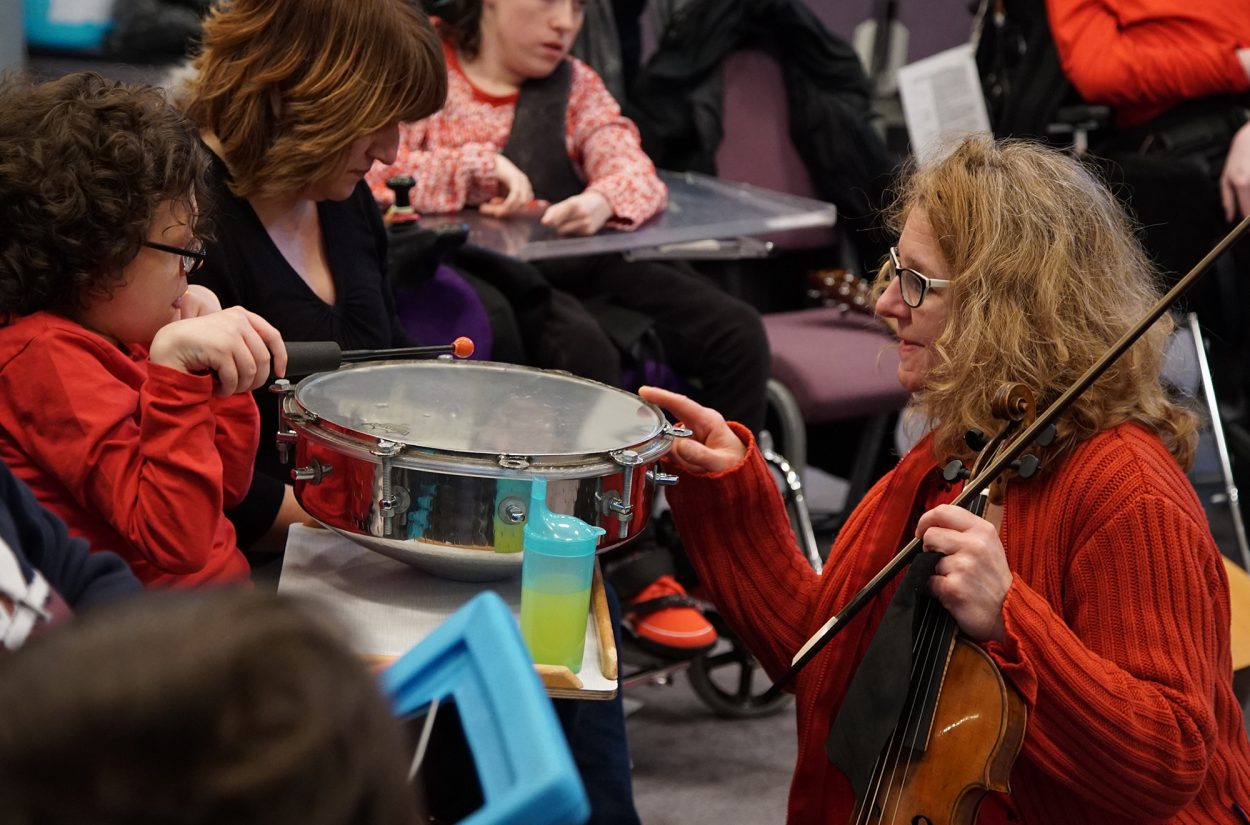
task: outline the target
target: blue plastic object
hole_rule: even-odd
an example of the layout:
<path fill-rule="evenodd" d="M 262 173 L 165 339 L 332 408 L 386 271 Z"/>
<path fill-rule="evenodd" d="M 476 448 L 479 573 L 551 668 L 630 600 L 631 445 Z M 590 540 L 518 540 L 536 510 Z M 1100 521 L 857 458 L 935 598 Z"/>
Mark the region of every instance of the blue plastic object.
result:
<path fill-rule="evenodd" d="M 575 673 L 580 671 L 583 655 L 596 546 L 605 529 L 588 524 L 575 516 L 550 512 L 546 503 L 547 481 L 542 477 L 533 479 L 528 517 L 523 530 L 524 547 L 520 618 L 521 634 L 535 662 L 566 667 Z"/>
<path fill-rule="evenodd" d="M 75 51 L 96 51 L 102 47 L 106 36 L 113 26 L 112 3 L 107 0 L 24 0 L 23 12 L 26 41 L 32 46 L 53 49 Z"/>
<path fill-rule="evenodd" d="M 526 651 L 510 609 L 496 593 L 484 592 L 474 597 L 382 674 L 382 684 L 399 716 L 409 716 L 425 710 L 434 699 L 454 701 L 475 763 L 484 799 L 483 806 L 460 822 L 464 825 L 581 825 L 590 815 L 589 803 L 552 707 Z"/>

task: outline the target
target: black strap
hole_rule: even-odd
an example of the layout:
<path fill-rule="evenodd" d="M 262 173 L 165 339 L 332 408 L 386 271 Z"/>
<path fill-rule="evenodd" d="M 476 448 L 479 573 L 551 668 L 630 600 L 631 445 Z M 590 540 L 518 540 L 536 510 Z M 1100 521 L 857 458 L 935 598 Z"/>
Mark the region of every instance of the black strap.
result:
<path fill-rule="evenodd" d="M 826 752 L 831 762 L 847 776 L 858 800 L 863 800 L 878 758 L 897 725 L 909 692 L 916 605 L 927 593 L 928 580 L 942 554 L 920 553 L 911 564 L 889 605 L 870 645 L 852 678 L 840 710 L 832 723 L 826 743 Z"/>
<path fill-rule="evenodd" d="M 565 139 L 568 103 L 572 79 L 572 64 L 564 59 L 550 76 L 526 81 L 522 86 L 517 101 L 513 126 L 502 153 L 528 176 L 536 197 L 554 203 L 581 193 L 586 187 L 576 170 L 568 153 Z"/>
<path fill-rule="evenodd" d="M 706 603 L 687 594 L 678 594 L 674 593 L 636 603 L 627 604 L 623 609 L 626 615 L 635 618 L 645 616 L 669 608 L 691 608 L 702 611 L 707 607 Z"/>

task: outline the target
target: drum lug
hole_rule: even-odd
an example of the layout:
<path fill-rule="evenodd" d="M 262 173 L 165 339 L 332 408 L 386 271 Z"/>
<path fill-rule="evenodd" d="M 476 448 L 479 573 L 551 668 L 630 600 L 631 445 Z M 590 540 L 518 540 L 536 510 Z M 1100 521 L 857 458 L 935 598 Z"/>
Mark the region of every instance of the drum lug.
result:
<path fill-rule="evenodd" d="M 498 455 L 498 465 L 506 469 L 510 469 L 521 470 L 529 468 L 530 464 L 529 458 L 524 456 L 504 454 Z"/>
<path fill-rule="evenodd" d="M 679 427 L 669 423 L 664 424 L 664 434 L 676 438 L 685 438 L 689 437 L 694 433 L 691 429 L 684 427 Z"/>
<path fill-rule="evenodd" d="M 322 464 L 318 459 L 312 459 L 310 466 L 296 468 L 291 471 L 292 480 L 299 481 L 311 482 L 315 485 L 320 483 L 325 475 L 329 475 L 333 468 L 331 464 Z"/>
<path fill-rule="evenodd" d="M 293 429 L 284 429 L 278 431 L 275 437 L 275 441 L 280 461 L 284 465 L 289 464 L 291 457 L 291 447 L 298 443 L 298 435 Z"/>
<path fill-rule="evenodd" d="M 291 446 L 298 442 L 298 435 L 291 426 L 292 423 L 303 423 L 308 417 L 299 412 L 286 410 L 287 405 L 286 400 L 292 397 L 294 391 L 290 381 L 284 377 L 276 380 L 268 387 L 269 391 L 279 396 L 279 428 L 275 437 L 275 442 L 280 462 L 284 465 L 289 464 L 291 459 Z"/>
<path fill-rule="evenodd" d="M 611 458 L 623 467 L 630 468 L 637 466 L 642 463 L 642 458 L 636 451 L 627 449 L 610 453 Z"/>
<path fill-rule="evenodd" d="M 656 486 L 672 486 L 678 483 L 678 476 L 654 470 L 648 470 L 645 475 L 648 480 Z"/>
<path fill-rule="evenodd" d="M 624 501 L 616 491 L 610 491 L 599 496 L 599 502 L 600 510 L 603 515 L 610 515 L 615 514 L 624 528 L 632 518 L 634 511 L 633 505 Z"/>
<path fill-rule="evenodd" d="M 508 497 L 500 502 L 497 509 L 497 517 L 506 524 L 513 525 L 524 524 L 527 520 L 527 511 L 524 502 L 518 497 Z"/>
<path fill-rule="evenodd" d="M 389 519 L 407 512 L 410 507 L 411 501 L 410 495 L 404 487 L 397 485 L 392 485 L 389 497 L 379 500 L 379 508 L 385 518 Z"/>
<path fill-rule="evenodd" d="M 633 494 L 633 480 L 637 467 L 643 464 L 643 459 L 636 451 L 627 449 L 610 453 L 611 458 L 624 468 L 622 487 L 624 497 L 612 490 L 601 498 L 604 515 L 615 514 L 619 524 L 618 538 L 623 539 L 629 536 L 629 524 L 634 514 L 634 506 L 629 501 Z"/>
<path fill-rule="evenodd" d="M 402 446 L 396 442 L 385 439 L 378 439 L 374 447 L 370 452 L 381 459 L 381 496 L 378 502 L 378 508 L 383 524 L 383 536 L 389 538 L 393 536 L 395 515 L 406 512 L 410 503 L 410 498 L 404 488 L 392 484 L 392 458 L 402 452 Z"/>

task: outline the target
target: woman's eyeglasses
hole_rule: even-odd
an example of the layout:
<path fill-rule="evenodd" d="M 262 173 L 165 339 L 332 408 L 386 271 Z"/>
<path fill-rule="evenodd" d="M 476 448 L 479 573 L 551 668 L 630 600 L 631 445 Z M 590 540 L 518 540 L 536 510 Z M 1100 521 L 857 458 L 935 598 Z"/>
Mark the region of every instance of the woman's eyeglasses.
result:
<path fill-rule="evenodd" d="M 202 267 L 207 256 L 203 248 L 202 242 L 197 239 L 192 239 L 193 248 L 183 248 L 145 240 L 140 245 L 180 256 L 184 273 L 190 275 Z"/>
<path fill-rule="evenodd" d="M 950 280 L 930 278 L 913 269 L 902 266 L 898 254 L 897 247 L 890 247 L 889 252 L 890 263 L 894 273 L 899 278 L 900 292 L 905 304 L 912 308 L 920 307 L 930 289 L 948 288 L 951 284 Z"/>

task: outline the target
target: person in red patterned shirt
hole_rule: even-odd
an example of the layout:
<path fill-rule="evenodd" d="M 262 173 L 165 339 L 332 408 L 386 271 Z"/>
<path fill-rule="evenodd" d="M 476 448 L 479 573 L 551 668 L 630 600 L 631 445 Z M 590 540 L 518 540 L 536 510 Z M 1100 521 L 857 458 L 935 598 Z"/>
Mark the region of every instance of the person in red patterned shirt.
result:
<path fill-rule="evenodd" d="M 582 0 L 454 0 L 439 21 L 448 68 L 448 97 L 443 110 L 419 122 L 402 124 L 400 145 L 393 165 L 376 164 L 367 178 L 377 199 L 387 205 L 392 197 L 384 182 L 398 173 L 413 176 L 412 205 L 420 212 L 446 212 L 471 207 L 498 218 L 525 212 L 541 214 L 541 222 L 560 235 L 589 235 L 604 229 L 631 230 L 664 209 L 668 192 L 641 146 L 637 127 L 627 118 L 593 69 L 567 54 L 584 21 Z M 590 258 L 554 259 L 534 263 L 551 285 L 591 304 L 609 304 L 651 319 L 668 363 L 684 381 L 697 385 L 700 398 L 757 430 L 763 425 L 765 388 L 770 368 L 768 346 L 757 310 L 727 294 L 690 267 L 656 262 L 627 262 L 617 254 Z M 689 604 L 665 561 L 655 565 L 656 554 L 637 554 L 616 576 L 624 597 L 647 608 L 626 609 L 626 620 L 640 642 L 665 655 L 690 656 L 708 648 L 717 638 L 709 623 Z"/>

